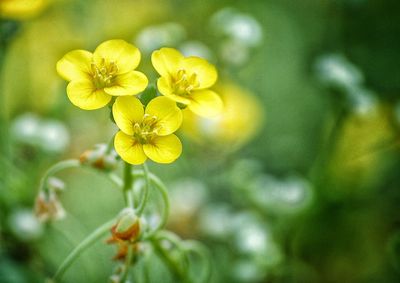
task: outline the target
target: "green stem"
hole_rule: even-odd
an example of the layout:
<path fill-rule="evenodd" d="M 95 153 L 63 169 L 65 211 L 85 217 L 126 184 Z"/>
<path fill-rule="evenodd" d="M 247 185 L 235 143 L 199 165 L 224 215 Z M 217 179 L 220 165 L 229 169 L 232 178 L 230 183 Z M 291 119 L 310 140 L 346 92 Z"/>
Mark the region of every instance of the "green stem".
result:
<path fill-rule="evenodd" d="M 152 173 L 148 173 L 149 180 L 155 185 L 154 187 L 160 192 L 164 203 L 164 209 L 162 213 L 162 217 L 159 223 L 156 228 L 145 237 L 145 239 L 150 237 L 155 234 L 155 233 L 166 225 L 168 218 L 170 207 L 168 192 L 165 186 L 159 178 L 153 174 Z M 144 177 L 145 173 L 142 171 L 135 171 L 137 170 L 133 171 L 133 175 L 136 177 Z"/>
<path fill-rule="evenodd" d="M 42 190 L 47 193 L 48 192 L 47 183 L 48 179 L 55 174 L 65 169 L 78 167 L 82 166 L 79 160 L 73 159 L 69 159 L 71 160 L 65 160 L 57 163 L 48 169 L 43 176 L 40 182 L 39 189 L 40 190 Z"/>
<path fill-rule="evenodd" d="M 75 248 L 67 257 L 60 266 L 55 274 L 53 278 L 54 281 L 61 279 L 63 275 L 77 258 L 88 248 L 92 245 L 107 232 L 108 232 L 115 223 L 115 219 L 112 219 L 99 227 L 94 231 L 87 237 L 77 246 Z"/>
<path fill-rule="evenodd" d="M 120 282 L 123 283 L 125 283 L 129 278 L 129 271 L 133 258 L 134 250 L 133 252 L 134 247 L 133 246 L 129 246 L 128 248 L 128 252 L 125 261 L 125 265 L 121 278 Z"/>
<path fill-rule="evenodd" d="M 149 171 L 147 166 L 144 162 L 143 167 L 143 173 L 145 181 L 143 196 L 139 205 L 137 209 L 137 214 L 140 215 L 142 214 L 147 202 L 149 194 L 150 186 L 150 184 Z"/>
<path fill-rule="evenodd" d="M 179 264 L 176 260 L 172 258 L 169 252 L 162 247 L 161 242 L 165 238 L 161 237 L 156 237 L 158 238 L 154 238 L 151 240 L 152 246 L 153 246 L 155 251 L 160 257 L 172 272 L 175 278 L 179 278 L 180 280 L 185 281 L 186 277 L 184 268 L 181 268 Z M 180 245 L 175 243 L 175 241 L 173 242 L 178 249 L 180 253 L 180 255 L 182 251 Z"/>
<path fill-rule="evenodd" d="M 188 240 L 190 241 L 186 241 L 183 243 L 183 247 L 187 252 L 191 252 L 198 255 L 202 260 L 204 264 L 204 268 L 201 276 L 199 282 L 203 282 L 205 283 L 209 282 L 211 273 L 211 264 L 209 259 L 210 257 L 208 251 L 198 242 Z"/>
<path fill-rule="evenodd" d="M 134 206 L 131 189 L 132 189 L 133 182 L 132 165 L 126 162 L 124 162 L 124 175 L 123 190 L 125 201 L 126 206 L 129 207 L 133 208 Z"/>

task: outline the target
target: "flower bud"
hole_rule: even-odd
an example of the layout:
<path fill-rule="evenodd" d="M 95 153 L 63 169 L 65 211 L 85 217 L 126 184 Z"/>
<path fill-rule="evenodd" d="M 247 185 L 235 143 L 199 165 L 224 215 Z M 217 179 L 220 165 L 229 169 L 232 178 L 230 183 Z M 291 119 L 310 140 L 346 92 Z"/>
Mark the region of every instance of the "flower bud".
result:
<path fill-rule="evenodd" d="M 80 157 L 80 162 L 84 165 L 88 165 L 101 170 L 112 170 L 116 168 L 117 164 L 117 156 L 116 151 L 112 150 L 108 152 L 107 149 L 107 145 L 105 144 L 98 144 L 93 149 L 85 151 Z"/>
<path fill-rule="evenodd" d="M 117 244 L 118 248 L 117 254 L 114 257 L 115 260 L 123 260 L 126 256 L 130 247 L 134 248 L 137 253 L 139 246 L 136 242 L 140 235 L 141 227 L 140 219 L 131 208 L 125 212 L 125 210 L 122 215 L 116 224 L 111 228 L 111 232 L 112 236 L 107 240 L 107 243 L 112 244 Z"/>
<path fill-rule="evenodd" d="M 140 231 L 140 224 L 139 219 L 133 211 L 122 216 L 118 222 L 112 229 L 113 236 L 121 240 L 129 241 L 131 242 L 137 239 L 139 235 Z"/>
<path fill-rule="evenodd" d="M 65 211 L 63 207 L 59 201 L 57 196 L 54 192 L 50 192 L 46 195 L 42 190 L 38 195 L 35 201 L 35 209 L 34 207 L 35 214 L 39 221 L 44 222 L 52 220 L 59 220 L 65 217 Z"/>

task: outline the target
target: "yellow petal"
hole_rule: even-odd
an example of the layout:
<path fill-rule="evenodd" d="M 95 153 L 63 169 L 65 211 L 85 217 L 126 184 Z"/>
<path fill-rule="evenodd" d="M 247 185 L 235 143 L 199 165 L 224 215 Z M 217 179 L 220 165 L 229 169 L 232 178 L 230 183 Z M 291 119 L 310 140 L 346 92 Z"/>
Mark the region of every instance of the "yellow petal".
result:
<path fill-rule="evenodd" d="M 163 136 L 171 134 L 177 130 L 181 126 L 182 122 L 182 114 L 181 110 L 177 107 L 176 103 L 170 99 L 166 97 L 157 97 L 150 101 L 146 108 L 145 113 L 157 117 L 157 126 L 159 126 L 158 135 Z"/>
<path fill-rule="evenodd" d="M 195 89 L 202 89 L 211 87 L 217 81 L 218 75 L 215 67 L 204 59 L 197 57 L 189 57 L 184 59 L 182 66 L 189 74 L 195 73 L 199 82 L 200 86 Z"/>
<path fill-rule="evenodd" d="M 146 88 L 148 84 L 148 80 L 146 76 L 142 73 L 137 71 L 132 71 L 127 73 L 118 75 L 115 79 L 115 85 L 113 86 L 104 88 L 105 92 L 111 95 L 116 96 L 135 95 L 141 92 Z"/>
<path fill-rule="evenodd" d="M 114 141 L 114 146 L 116 151 L 123 160 L 129 163 L 134 165 L 143 164 L 147 158 L 144 153 L 142 145 L 135 140 L 132 136 L 127 135 L 120 130 L 116 135 Z"/>
<path fill-rule="evenodd" d="M 115 102 L 112 110 L 114 119 L 118 127 L 125 133 L 129 135 L 133 135 L 133 125 L 137 122 L 141 122 L 144 114 L 144 110 L 143 106 L 140 101 L 136 97 L 130 96 L 126 96 L 122 97 L 118 97 Z"/>
<path fill-rule="evenodd" d="M 157 81 L 157 87 L 161 94 L 179 103 L 181 103 L 187 105 L 191 102 L 188 98 L 176 95 L 173 93 L 173 89 L 171 87 L 169 83 L 169 78 L 167 77 L 160 77 Z"/>
<path fill-rule="evenodd" d="M 84 50 L 76 50 L 69 52 L 61 59 L 57 63 L 56 68 L 59 75 L 68 81 L 75 80 L 89 79 L 91 71 L 91 63 L 93 55 L 89 52 Z"/>
<path fill-rule="evenodd" d="M 151 144 L 144 144 L 143 149 L 146 155 L 152 160 L 158 163 L 171 163 L 177 159 L 180 155 L 182 151 L 182 145 L 178 137 L 174 135 L 169 135 L 167 136 L 163 136 L 157 137 L 153 139 Z"/>
<path fill-rule="evenodd" d="M 101 108 L 108 104 L 111 100 L 111 96 L 107 94 L 102 90 L 97 90 L 93 85 L 92 81 L 88 80 L 83 80 L 79 81 L 73 81 L 68 84 L 67 89 L 67 93 L 68 97 L 73 104 L 82 109 L 87 110 L 92 110 Z"/>
<path fill-rule="evenodd" d="M 154 67 L 158 73 L 162 76 L 168 76 L 171 74 L 175 74 L 178 70 L 184 58 L 182 54 L 177 50 L 172 48 L 162 48 L 159 50 L 157 50 L 152 53 L 151 60 Z"/>
<path fill-rule="evenodd" d="M 103 59 L 107 62 L 113 62 L 117 65 L 119 74 L 125 73 L 131 71 L 136 68 L 139 64 L 141 57 L 140 51 L 134 45 L 130 44 L 123 40 L 114 39 L 104 42 L 97 47 L 93 55 L 96 65 L 100 65 Z"/>
<path fill-rule="evenodd" d="M 191 98 L 191 102 L 188 106 L 189 109 L 198 115 L 205 117 L 212 117 L 217 115 L 221 113 L 223 109 L 223 103 L 219 95 L 214 92 L 210 90 L 198 90 L 191 93 L 190 98 Z"/>

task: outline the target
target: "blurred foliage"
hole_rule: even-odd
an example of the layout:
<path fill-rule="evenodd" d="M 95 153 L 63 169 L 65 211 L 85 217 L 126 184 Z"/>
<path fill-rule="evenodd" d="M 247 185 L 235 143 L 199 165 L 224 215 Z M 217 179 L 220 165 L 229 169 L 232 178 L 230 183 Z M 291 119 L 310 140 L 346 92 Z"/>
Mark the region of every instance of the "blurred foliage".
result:
<path fill-rule="evenodd" d="M 108 180 L 90 171 L 70 170 L 58 175 L 67 185 L 61 199 L 67 214 L 67 219 L 44 226 L 30 214 L 41 175 L 49 165 L 63 158 L 75 157 L 95 144 L 107 141 L 117 129 L 108 126 L 108 108 L 88 113 L 73 107 L 66 98 L 64 82 L 56 76 L 55 63 L 68 51 L 74 49 L 92 49 L 105 39 L 122 38 L 141 47 L 143 59 L 140 68 L 153 79 L 156 75 L 149 62 L 151 51 L 162 45 L 176 47 L 189 54 L 202 54 L 217 65 L 221 83 L 228 83 L 235 89 L 226 92 L 226 96 L 237 91 L 244 95 L 228 123 L 204 122 L 205 136 L 190 125 L 185 137 L 183 156 L 173 165 L 167 167 L 151 164 L 151 169 L 169 183 L 172 205 L 169 227 L 183 237 L 197 239 L 208 245 L 213 265 L 212 282 L 358 282 L 400 282 L 399 204 L 400 200 L 399 110 L 400 76 L 400 27 L 399 18 L 400 2 L 396 0 L 284 0 L 220 1 L 206 0 L 185 1 L 181 0 L 103 0 L 56 0 L 48 2 L 41 12 L 22 20 L 3 16 L 0 23 L 0 283 L 42 282 L 51 276 L 70 250 L 97 226 L 117 213 L 122 204 L 122 199 Z M 104 282 L 113 271 L 113 248 L 100 241 L 79 259 L 67 273 L 64 282 Z M 135 282 L 142 282 L 144 268 L 150 269 L 150 282 L 174 282 L 162 260 L 154 256 L 134 268 Z M 143 95 L 151 98 L 154 94 L 151 89 Z M 219 133 L 210 137 L 210 130 Z"/>

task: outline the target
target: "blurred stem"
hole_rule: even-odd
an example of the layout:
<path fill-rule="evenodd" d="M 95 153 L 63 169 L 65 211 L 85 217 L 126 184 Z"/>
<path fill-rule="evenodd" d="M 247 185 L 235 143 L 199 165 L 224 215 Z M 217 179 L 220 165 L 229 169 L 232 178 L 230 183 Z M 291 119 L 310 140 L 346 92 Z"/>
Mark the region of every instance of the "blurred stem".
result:
<path fill-rule="evenodd" d="M 134 207 L 133 199 L 131 190 L 133 183 L 132 165 L 126 162 L 124 162 L 124 169 L 123 182 L 124 180 L 123 186 L 123 190 L 125 202 L 126 206 L 132 208 Z"/>
<path fill-rule="evenodd" d="M 75 248 L 67 257 L 63 262 L 58 269 L 56 273 L 53 277 L 53 280 L 56 281 L 62 278 L 63 275 L 77 258 L 88 248 L 93 244 L 107 232 L 109 231 L 114 224 L 116 219 L 112 219 L 99 227 L 86 238 L 77 246 Z"/>
<path fill-rule="evenodd" d="M 342 126 L 348 115 L 348 111 L 344 105 L 339 105 L 336 110 L 334 122 L 327 136 L 319 154 L 316 159 L 311 169 L 310 174 L 310 178 L 313 182 L 316 187 L 320 186 L 326 179 L 332 157 L 335 153 L 335 149 L 336 145 L 341 133 Z"/>
<path fill-rule="evenodd" d="M 207 250 L 199 242 L 193 241 L 186 241 L 183 243 L 183 247 L 187 252 L 191 252 L 198 255 L 201 259 L 203 261 L 204 267 L 202 274 L 200 278 L 199 282 L 203 282 L 205 283 L 209 282 L 211 273 L 211 268 L 210 257 Z"/>
<path fill-rule="evenodd" d="M 161 231 L 150 240 L 153 246 L 155 251 L 160 257 L 168 267 L 174 275 L 175 279 L 179 279 L 183 282 L 187 282 L 188 283 L 192 281 L 186 276 L 185 269 L 177 260 L 171 257 L 171 253 L 167 250 L 162 247 L 161 241 L 166 240 L 175 245 L 182 260 L 184 254 L 184 250 L 181 246 L 181 241 L 179 237 L 171 232 L 167 231 Z"/>
<path fill-rule="evenodd" d="M 123 283 L 127 282 L 129 279 L 129 271 L 131 264 L 133 260 L 133 258 L 134 250 L 133 252 L 134 247 L 130 245 L 129 244 L 127 256 L 126 257 L 124 270 L 122 274 L 120 282 Z"/>
<path fill-rule="evenodd" d="M 115 134 L 114 134 L 107 145 L 106 152 L 104 153 L 108 154 L 111 153 L 112 149 L 113 151 L 114 146 L 114 142 Z"/>
<path fill-rule="evenodd" d="M 142 214 L 147 202 L 150 188 L 149 170 L 145 162 L 142 166 L 144 175 L 145 183 L 143 195 L 141 202 L 138 207 L 137 210 L 137 214 L 140 215 Z"/>
<path fill-rule="evenodd" d="M 52 176 L 61 171 L 65 169 L 78 167 L 82 166 L 79 160 L 73 159 L 69 159 L 71 160 L 65 160 L 57 163 L 48 169 L 45 173 L 40 182 L 39 189 L 39 190 L 43 190 L 46 194 L 47 195 L 48 193 L 47 180 Z"/>
<path fill-rule="evenodd" d="M 166 225 L 168 219 L 170 206 L 168 194 L 168 192 L 165 186 L 159 178 L 155 175 L 151 173 L 147 172 L 149 179 L 154 185 L 154 186 L 161 194 L 164 204 L 164 209 L 161 216 L 161 219 L 157 227 L 144 238 L 150 238 L 155 233 Z M 144 177 L 146 173 L 143 171 L 134 170 L 132 174 L 136 177 Z"/>

